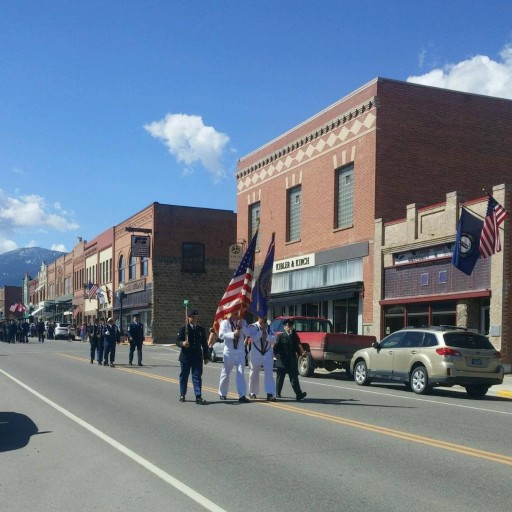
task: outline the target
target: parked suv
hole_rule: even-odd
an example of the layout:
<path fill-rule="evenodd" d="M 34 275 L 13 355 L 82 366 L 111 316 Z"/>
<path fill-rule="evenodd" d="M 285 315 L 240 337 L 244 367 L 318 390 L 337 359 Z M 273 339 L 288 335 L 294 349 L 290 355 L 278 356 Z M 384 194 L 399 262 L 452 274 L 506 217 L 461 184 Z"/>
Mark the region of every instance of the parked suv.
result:
<path fill-rule="evenodd" d="M 60 338 L 69 340 L 74 339 L 74 332 L 72 329 L 71 325 L 67 323 L 56 323 L 55 325 L 54 336 L 55 340 Z"/>
<path fill-rule="evenodd" d="M 503 382 L 504 372 L 500 354 L 485 336 L 464 329 L 451 326 L 438 326 L 434 327 L 416 328 L 408 327 L 395 332 L 368 348 L 359 350 L 355 353 L 351 361 L 350 368 L 356 383 L 361 386 L 370 384 L 372 380 L 381 381 L 403 382 L 417 394 L 427 394 L 436 386 L 450 387 L 454 385 L 463 386 L 470 397 L 483 397 L 490 387 Z"/>

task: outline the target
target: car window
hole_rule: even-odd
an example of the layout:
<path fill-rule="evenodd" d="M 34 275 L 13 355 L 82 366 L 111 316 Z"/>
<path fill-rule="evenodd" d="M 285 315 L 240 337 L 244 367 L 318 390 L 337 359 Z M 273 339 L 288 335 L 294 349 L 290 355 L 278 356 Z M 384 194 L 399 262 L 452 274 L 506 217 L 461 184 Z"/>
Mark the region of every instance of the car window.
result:
<path fill-rule="evenodd" d="M 473 349 L 494 349 L 494 347 L 485 336 L 478 334 L 467 332 L 454 332 L 450 333 L 444 333 L 444 340 L 446 345 L 451 347 Z"/>
<path fill-rule="evenodd" d="M 395 348 L 399 346 L 403 337 L 404 337 L 405 332 L 401 331 L 399 331 L 389 335 L 380 342 L 380 348 Z"/>
<path fill-rule="evenodd" d="M 408 331 L 402 339 L 400 346 L 400 348 L 407 348 L 418 347 L 422 346 L 423 338 L 424 333 L 417 331 Z"/>
<path fill-rule="evenodd" d="M 432 333 L 424 333 L 423 346 L 424 347 L 432 347 L 438 345 L 438 341 L 436 336 Z"/>

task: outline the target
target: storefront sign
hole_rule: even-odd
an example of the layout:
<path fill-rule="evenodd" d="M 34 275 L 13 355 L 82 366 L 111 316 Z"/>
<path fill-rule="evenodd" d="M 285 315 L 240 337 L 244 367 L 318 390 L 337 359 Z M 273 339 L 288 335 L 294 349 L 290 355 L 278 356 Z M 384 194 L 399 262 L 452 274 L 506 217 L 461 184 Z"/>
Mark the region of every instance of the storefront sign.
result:
<path fill-rule="evenodd" d="M 229 269 L 237 269 L 242 259 L 243 253 L 243 248 L 242 244 L 232 244 L 229 248 Z"/>
<path fill-rule="evenodd" d="M 150 236 L 132 235 L 131 238 L 131 255 L 134 257 L 150 257 Z"/>
<path fill-rule="evenodd" d="M 315 253 L 304 255 L 277 261 L 274 262 L 273 267 L 273 273 L 276 273 L 301 269 L 314 266 L 315 264 Z"/>
<path fill-rule="evenodd" d="M 139 280 L 133 281 L 126 283 L 125 283 L 123 291 L 128 294 L 145 290 L 145 279 L 141 279 Z"/>
<path fill-rule="evenodd" d="M 397 265 L 412 263 L 446 257 L 451 257 L 453 253 L 454 244 L 447 244 L 447 245 L 418 249 L 396 254 L 394 256 L 394 264 Z"/>

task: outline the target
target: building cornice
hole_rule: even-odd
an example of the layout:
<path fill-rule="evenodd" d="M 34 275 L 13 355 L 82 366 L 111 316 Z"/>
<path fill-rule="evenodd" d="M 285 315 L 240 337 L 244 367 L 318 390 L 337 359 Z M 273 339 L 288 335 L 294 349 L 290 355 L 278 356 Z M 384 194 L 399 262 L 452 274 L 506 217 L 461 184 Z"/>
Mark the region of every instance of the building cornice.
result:
<path fill-rule="evenodd" d="M 335 117 L 335 118 L 312 130 L 301 137 L 295 139 L 263 157 L 257 162 L 238 171 L 235 178 L 239 180 L 288 155 L 292 152 L 300 149 L 306 147 L 314 141 L 340 128 L 349 123 L 354 121 L 374 108 L 378 108 L 378 98 L 374 95 L 373 97 Z"/>

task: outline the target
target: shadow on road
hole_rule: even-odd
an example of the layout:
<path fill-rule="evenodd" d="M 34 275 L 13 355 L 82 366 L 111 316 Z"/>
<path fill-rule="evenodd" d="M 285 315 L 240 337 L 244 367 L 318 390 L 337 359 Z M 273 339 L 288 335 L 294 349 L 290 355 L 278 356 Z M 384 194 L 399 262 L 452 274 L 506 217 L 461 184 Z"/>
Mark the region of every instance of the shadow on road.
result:
<path fill-rule="evenodd" d="M 23 414 L 7 411 L 9 412 L 0 412 L 0 452 L 4 452 L 19 449 L 24 447 L 29 443 L 31 436 L 48 432 L 39 432 L 35 423 L 27 416 Z"/>

